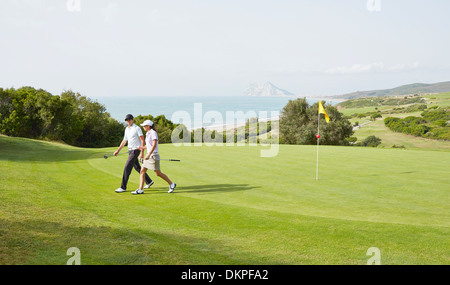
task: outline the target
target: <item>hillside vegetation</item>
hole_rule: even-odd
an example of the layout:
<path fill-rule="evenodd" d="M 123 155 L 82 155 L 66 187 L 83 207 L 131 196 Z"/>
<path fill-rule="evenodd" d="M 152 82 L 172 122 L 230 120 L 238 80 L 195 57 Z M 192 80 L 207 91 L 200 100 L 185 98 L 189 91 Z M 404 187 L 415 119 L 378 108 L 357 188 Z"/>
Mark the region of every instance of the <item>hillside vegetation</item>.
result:
<path fill-rule="evenodd" d="M 428 95 L 418 96 L 411 95 L 409 96 L 403 96 L 372 98 L 362 98 L 345 101 L 337 105 L 337 108 L 350 119 L 354 127 L 355 132 L 353 136 L 360 142 L 369 136 L 374 135 L 382 139 L 381 147 L 427 148 L 437 150 L 450 150 L 449 125 L 449 119 L 450 93 Z"/>
<path fill-rule="evenodd" d="M 333 96 L 333 98 L 338 99 L 354 99 L 364 97 L 369 97 L 392 96 L 398 96 L 416 94 L 426 94 L 437 93 L 450 92 L 450 81 L 446 82 L 442 82 L 431 84 L 418 83 L 405 85 L 390 89 L 386 89 L 367 91 L 359 91 L 351 93 L 341 95 Z"/>
<path fill-rule="evenodd" d="M 119 145 L 123 138 L 125 123 L 113 119 L 102 104 L 96 101 L 69 90 L 63 92 L 59 95 L 54 95 L 42 89 L 36 89 L 32 87 L 24 87 L 17 89 L 12 88 L 8 89 L 0 88 L 0 134 L 17 137 L 22 137 L 63 142 L 70 145 L 85 147 L 103 147 Z M 176 125 L 162 115 L 155 117 L 148 115 L 140 115 L 135 118 L 137 125 L 147 119 L 153 120 L 160 135 L 160 143 L 166 143 L 171 142 L 171 134 Z"/>

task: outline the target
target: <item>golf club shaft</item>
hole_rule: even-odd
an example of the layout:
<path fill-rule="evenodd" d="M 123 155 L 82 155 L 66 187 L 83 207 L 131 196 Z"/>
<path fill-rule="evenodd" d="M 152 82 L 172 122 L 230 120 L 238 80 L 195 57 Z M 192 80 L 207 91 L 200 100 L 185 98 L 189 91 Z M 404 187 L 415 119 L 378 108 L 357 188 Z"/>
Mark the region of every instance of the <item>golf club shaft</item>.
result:
<path fill-rule="evenodd" d="M 174 159 L 156 159 L 160 161 L 162 160 L 163 161 L 168 161 L 179 162 L 182 160 Z M 113 154 L 111 155 L 104 155 L 105 160 L 106 159 L 111 156 L 115 156 Z"/>

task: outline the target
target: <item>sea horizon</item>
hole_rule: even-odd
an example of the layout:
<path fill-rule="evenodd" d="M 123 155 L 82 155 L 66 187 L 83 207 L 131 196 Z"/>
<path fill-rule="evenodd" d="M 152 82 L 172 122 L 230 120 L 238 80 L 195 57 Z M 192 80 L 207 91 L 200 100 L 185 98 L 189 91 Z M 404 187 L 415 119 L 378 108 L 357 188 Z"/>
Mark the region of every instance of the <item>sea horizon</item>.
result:
<path fill-rule="evenodd" d="M 259 119 L 261 113 L 268 119 L 273 120 L 278 118 L 278 115 L 274 115 L 277 111 L 280 116 L 283 107 L 291 100 L 301 98 L 305 98 L 309 104 L 313 104 L 323 98 L 284 96 L 154 96 L 150 97 L 138 96 L 123 96 L 119 97 L 105 97 L 93 98 L 106 107 L 106 111 L 110 113 L 111 117 L 122 122 L 127 114 L 131 114 L 135 117 L 139 115 L 151 115 L 155 117 L 162 115 L 175 123 L 180 123 L 173 119 L 182 111 L 190 116 L 190 124 L 185 124 L 188 129 L 194 129 L 202 127 L 207 128 L 216 128 L 222 124 L 226 126 L 226 118 L 227 112 L 237 112 L 241 111 L 245 114 L 252 114 L 253 111 Z M 205 113 L 213 111 L 220 113 L 224 122 L 206 124 L 203 122 Z M 244 121 L 237 119 L 236 124 L 243 124 L 249 118 L 245 118 Z M 326 102 L 334 105 L 340 102 L 339 100 Z M 201 111 L 201 116 L 198 115 Z"/>

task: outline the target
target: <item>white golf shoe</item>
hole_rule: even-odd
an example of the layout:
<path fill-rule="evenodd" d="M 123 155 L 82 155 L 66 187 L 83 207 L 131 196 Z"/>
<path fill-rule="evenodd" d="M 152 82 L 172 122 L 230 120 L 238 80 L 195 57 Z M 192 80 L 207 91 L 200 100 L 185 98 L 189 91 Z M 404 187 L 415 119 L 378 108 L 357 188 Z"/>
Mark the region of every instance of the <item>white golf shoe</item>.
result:
<path fill-rule="evenodd" d="M 154 181 L 151 181 L 151 182 L 143 187 L 145 189 L 149 189 L 151 185 L 152 186 L 154 183 Z"/>
<path fill-rule="evenodd" d="M 126 190 L 121 188 L 119 188 L 114 191 L 117 193 L 127 192 L 126 191 Z"/>
<path fill-rule="evenodd" d="M 140 194 L 144 194 L 144 191 L 140 189 L 136 189 L 138 190 L 131 192 L 133 195 Z"/>
<path fill-rule="evenodd" d="M 175 189 L 176 185 L 177 184 L 173 183 L 169 186 L 169 190 L 168 193 L 172 193 Z"/>

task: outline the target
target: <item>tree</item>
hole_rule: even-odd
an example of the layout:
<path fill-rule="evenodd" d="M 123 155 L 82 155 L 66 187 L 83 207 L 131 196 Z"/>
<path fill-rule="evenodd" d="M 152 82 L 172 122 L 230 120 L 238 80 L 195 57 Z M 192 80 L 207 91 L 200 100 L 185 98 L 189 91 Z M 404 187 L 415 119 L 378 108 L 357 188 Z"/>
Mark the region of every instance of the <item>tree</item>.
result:
<path fill-rule="evenodd" d="M 287 105 L 283 108 L 282 113 L 280 119 L 280 143 L 291 144 L 307 144 L 314 136 L 315 132 L 311 130 L 308 126 L 311 120 L 307 111 L 310 107 L 308 103 L 305 98 L 301 99 L 300 98 L 296 100 L 290 100 Z"/>
<path fill-rule="evenodd" d="M 160 115 L 156 117 L 154 117 L 151 115 L 138 115 L 138 116 L 134 118 L 135 123 L 139 125 L 140 124 L 144 122 L 146 120 L 151 120 L 155 125 L 155 129 L 157 130 L 158 134 L 159 143 L 171 143 L 172 132 L 178 125 L 167 119 L 164 115 Z"/>
<path fill-rule="evenodd" d="M 0 89 L 0 132 L 7 135 L 41 139 L 48 139 L 62 141 L 71 145 L 87 147 L 103 147 L 117 145 L 120 141 L 123 131 L 124 125 L 111 118 L 109 113 L 107 113 L 105 107 L 99 103 L 71 91 L 65 91 L 60 96 L 51 94 L 45 90 L 28 87 L 23 87 L 19 89 Z"/>
<path fill-rule="evenodd" d="M 318 109 L 318 102 L 310 106 L 305 98 L 294 100 L 290 100 L 283 109 L 280 120 L 280 142 L 287 144 L 315 144 L 317 141 L 316 137 L 317 131 Z M 320 118 L 320 124 L 321 144 L 330 145 L 348 145 L 346 138 L 350 137 L 353 133 L 353 127 L 349 120 L 345 118 L 343 114 L 338 111 L 336 107 L 329 105 L 324 105 L 325 109 L 331 120 L 327 124 L 322 114 Z"/>

